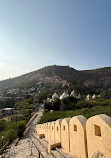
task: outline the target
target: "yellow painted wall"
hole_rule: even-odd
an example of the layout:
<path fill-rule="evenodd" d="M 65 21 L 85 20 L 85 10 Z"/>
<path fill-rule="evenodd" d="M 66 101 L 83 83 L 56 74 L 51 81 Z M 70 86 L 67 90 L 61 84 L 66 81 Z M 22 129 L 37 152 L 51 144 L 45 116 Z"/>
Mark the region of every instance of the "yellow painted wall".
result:
<path fill-rule="evenodd" d="M 45 139 L 48 140 L 48 123 L 45 123 Z"/>
<path fill-rule="evenodd" d="M 48 142 L 50 142 L 51 136 L 51 130 L 50 132 L 51 126 L 51 122 L 49 122 L 48 125 L 48 133 L 47 138 Z"/>
<path fill-rule="evenodd" d="M 37 133 L 40 134 L 41 130 L 41 124 L 37 124 L 36 127 Z"/>
<path fill-rule="evenodd" d="M 51 134 L 50 141 L 53 142 L 55 141 L 55 121 L 54 121 L 52 122 L 51 123 L 51 129 L 50 130 Z"/>
<path fill-rule="evenodd" d="M 69 139 L 70 141 L 69 134 L 69 124 L 70 118 L 66 118 L 62 120 L 61 127 L 61 147 L 68 151 L 69 151 Z"/>
<path fill-rule="evenodd" d="M 36 126 L 36 130 L 38 134 L 45 134 L 46 141 L 47 140 L 50 144 L 50 142 L 55 140 L 56 143 L 61 143 L 61 147 L 72 154 L 72 155 L 77 157 L 80 158 L 90 158 L 111 158 L 111 117 L 108 116 L 104 114 L 99 115 L 89 118 L 87 121 L 86 118 L 83 116 L 76 116 L 72 118 L 66 118 L 62 120 L 58 120 L 55 122 L 49 122 L 44 124 L 40 124 Z M 52 126 L 53 128 L 55 130 L 52 130 Z M 88 156 L 87 154 L 88 152 Z"/>
<path fill-rule="evenodd" d="M 81 115 L 77 116 L 76 116 L 72 118 L 71 118 L 69 126 L 70 136 L 70 150 L 71 154 L 77 156 L 81 158 L 87 158 L 87 154 L 86 139 L 86 121 L 87 121 L 85 117 Z"/>
<path fill-rule="evenodd" d="M 56 121 L 55 124 L 55 142 L 58 142 L 56 143 L 61 142 L 61 125 L 62 119 L 60 119 Z"/>
<path fill-rule="evenodd" d="M 93 156 L 93 155 L 99 151 L 101 153 L 102 153 L 108 157 L 111 158 L 111 117 L 108 116 L 104 114 L 102 114 L 100 115 L 94 116 L 88 119 L 87 123 L 86 123 L 87 139 L 88 152 L 88 156 L 89 158 Z"/>

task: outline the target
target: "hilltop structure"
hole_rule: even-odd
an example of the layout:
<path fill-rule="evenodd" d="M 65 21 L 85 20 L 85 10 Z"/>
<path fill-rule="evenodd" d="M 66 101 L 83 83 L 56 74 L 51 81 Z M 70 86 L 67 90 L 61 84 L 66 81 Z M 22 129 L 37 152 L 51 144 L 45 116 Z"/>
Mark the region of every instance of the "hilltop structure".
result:
<path fill-rule="evenodd" d="M 79 92 L 78 96 L 75 97 L 78 99 L 82 98 L 81 97 L 81 94 Z"/>
<path fill-rule="evenodd" d="M 96 97 L 95 93 L 92 97 L 92 99 L 95 99 Z"/>
<path fill-rule="evenodd" d="M 54 100 L 59 99 L 59 97 L 56 92 L 52 95 L 52 101 L 56 101 Z"/>
<path fill-rule="evenodd" d="M 65 92 L 60 96 L 60 100 L 64 99 L 70 96 L 69 95 L 69 94 Z"/>
<path fill-rule="evenodd" d="M 76 93 L 74 89 L 73 90 L 70 95 L 72 97 L 76 98 Z"/>
<path fill-rule="evenodd" d="M 90 100 L 90 96 L 89 93 L 86 97 L 86 100 Z"/>
<path fill-rule="evenodd" d="M 52 96 L 52 100 L 51 98 L 47 98 L 47 100 L 45 101 L 49 102 L 56 101 L 54 100 L 60 99 L 62 101 L 64 99 L 68 98 L 69 96 L 72 97 L 79 99 L 81 99 L 81 95 L 79 92 L 78 96 L 73 88 L 73 92 L 72 90 L 70 94 L 66 93 L 68 92 L 63 92 L 62 96 L 61 94 L 59 98 L 59 95 L 55 92 Z M 100 98 L 100 95 L 96 96 L 96 94 L 92 95 L 92 98 L 90 94 L 88 94 L 85 99 L 88 101 L 91 99 L 94 99 L 92 100 L 96 99 L 96 97 Z"/>

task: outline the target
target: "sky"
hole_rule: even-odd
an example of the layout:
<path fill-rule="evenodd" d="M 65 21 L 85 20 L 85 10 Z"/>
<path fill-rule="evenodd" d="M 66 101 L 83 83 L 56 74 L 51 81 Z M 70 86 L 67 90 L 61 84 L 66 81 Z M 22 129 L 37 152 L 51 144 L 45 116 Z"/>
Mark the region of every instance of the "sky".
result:
<path fill-rule="evenodd" d="M 111 66 L 111 0 L 0 0 L 0 80 L 6 79 L 14 77 L 36 70 L 45 66 L 52 65 L 68 65 L 78 70 L 92 69 Z"/>

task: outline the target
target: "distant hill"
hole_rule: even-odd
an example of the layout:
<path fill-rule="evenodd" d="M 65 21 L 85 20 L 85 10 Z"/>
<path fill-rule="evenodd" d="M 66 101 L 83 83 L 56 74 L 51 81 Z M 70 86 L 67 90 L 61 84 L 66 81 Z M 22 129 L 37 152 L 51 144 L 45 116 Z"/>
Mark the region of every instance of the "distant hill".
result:
<path fill-rule="evenodd" d="M 43 68 L 36 71 L 31 72 L 14 78 L 1 81 L 0 82 L 0 90 L 8 88 L 12 88 L 17 87 L 33 84 L 33 85 L 39 83 L 37 84 L 44 83 L 60 83 L 67 84 L 71 83 L 81 85 L 83 85 L 87 87 L 92 87 L 96 89 L 110 89 L 111 87 L 111 67 L 99 68 L 100 69 L 87 70 L 81 71 L 75 70 L 75 69 L 68 66 L 60 66 L 55 65 L 51 66 L 48 66 Z"/>

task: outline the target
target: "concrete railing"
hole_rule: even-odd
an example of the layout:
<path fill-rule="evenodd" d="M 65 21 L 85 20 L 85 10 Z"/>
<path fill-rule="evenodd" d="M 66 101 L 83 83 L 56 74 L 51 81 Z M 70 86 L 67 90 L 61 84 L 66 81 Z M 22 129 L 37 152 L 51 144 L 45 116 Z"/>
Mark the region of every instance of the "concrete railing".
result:
<path fill-rule="evenodd" d="M 23 133 L 23 137 L 25 137 L 28 133 L 30 129 L 30 126 L 29 126 L 38 114 L 36 113 L 35 113 L 28 122 L 27 122 L 25 131 Z"/>
<path fill-rule="evenodd" d="M 25 137 L 28 133 L 30 129 L 30 127 L 28 126 L 23 133 L 23 137 Z"/>
<path fill-rule="evenodd" d="M 35 118 L 38 114 L 36 112 L 27 123 L 26 126 L 27 128 L 30 124 Z"/>
<path fill-rule="evenodd" d="M 64 118 L 62 121 L 61 119 L 56 121 L 46 123 L 42 124 L 37 124 L 35 130 L 38 135 L 44 135 L 46 140 L 49 142 L 50 150 L 52 145 L 53 146 L 55 147 L 56 144 L 61 144 L 61 147 L 65 150 L 69 152 L 73 155 L 78 157 L 79 158 L 111 158 L 111 117 L 108 116 L 104 114 L 100 114 L 102 115 L 97 115 L 92 117 L 87 120 L 84 116 L 81 115 L 70 118 Z"/>

